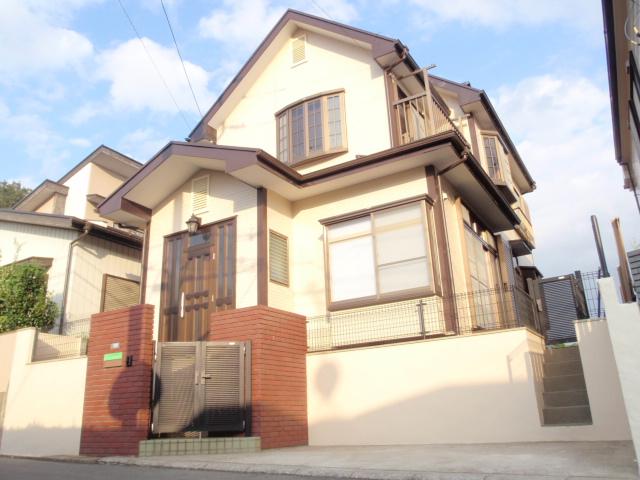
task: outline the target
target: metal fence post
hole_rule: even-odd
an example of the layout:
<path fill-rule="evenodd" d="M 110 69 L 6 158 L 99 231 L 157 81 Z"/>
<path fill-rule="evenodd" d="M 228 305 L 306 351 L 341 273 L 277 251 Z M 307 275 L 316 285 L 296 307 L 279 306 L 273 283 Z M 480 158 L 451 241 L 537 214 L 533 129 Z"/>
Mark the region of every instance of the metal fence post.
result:
<path fill-rule="evenodd" d="M 422 299 L 420 299 L 417 305 L 418 309 L 418 313 L 420 329 L 420 334 L 423 338 L 426 337 L 426 329 L 425 324 L 424 313 L 423 308 L 424 304 Z"/>

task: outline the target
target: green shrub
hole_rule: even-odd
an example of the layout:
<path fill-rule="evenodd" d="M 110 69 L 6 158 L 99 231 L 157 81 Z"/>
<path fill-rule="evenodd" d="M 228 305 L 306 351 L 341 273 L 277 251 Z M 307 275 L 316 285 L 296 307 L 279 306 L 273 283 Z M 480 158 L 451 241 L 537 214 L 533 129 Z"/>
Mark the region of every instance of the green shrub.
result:
<path fill-rule="evenodd" d="M 0 333 L 26 327 L 35 327 L 45 330 L 52 327 L 60 309 L 51 299 L 47 292 L 47 272 L 42 266 L 30 264 L 19 264 L 17 265 L 10 265 L 0 269 Z"/>

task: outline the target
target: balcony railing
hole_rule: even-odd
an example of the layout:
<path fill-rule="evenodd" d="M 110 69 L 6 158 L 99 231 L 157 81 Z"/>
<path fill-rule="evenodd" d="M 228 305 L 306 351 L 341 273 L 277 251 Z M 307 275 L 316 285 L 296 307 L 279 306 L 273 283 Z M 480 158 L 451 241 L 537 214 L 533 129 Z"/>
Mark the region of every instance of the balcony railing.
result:
<path fill-rule="evenodd" d="M 535 302 L 525 291 L 516 286 L 507 287 L 460 294 L 445 298 L 437 296 L 422 299 L 398 302 L 346 311 L 328 313 L 324 315 L 307 318 L 308 351 L 314 352 L 368 345 L 399 342 L 449 335 L 468 335 L 481 332 L 521 327 L 527 327 L 538 332 L 542 332 Z M 457 326 L 456 331 L 448 331 L 445 322 L 445 311 L 454 313 Z"/>
<path fill-rule="evenodd" d="M 397 121 L 399 132 L 400 143 L 403 145 L 409 143 L 442 133 L 449 132 L 455 132 L 462 141 L 466 144 L 468 143 L 462 134 L 451 120 L 443 108 L 432 97 L 428 98 L 426 92 L 396 101 L 393 106 Z"/>

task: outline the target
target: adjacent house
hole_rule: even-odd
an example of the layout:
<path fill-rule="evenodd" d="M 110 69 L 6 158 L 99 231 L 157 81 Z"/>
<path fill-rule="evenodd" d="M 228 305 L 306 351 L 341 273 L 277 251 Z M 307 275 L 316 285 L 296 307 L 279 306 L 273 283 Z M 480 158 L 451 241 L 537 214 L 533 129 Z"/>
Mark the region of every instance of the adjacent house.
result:
<path fill-rule="evenodd" d="M 637 3 L 629 0 L 616 1 L 612 0 L 602 0 L 607 61 L 615 152 L 617 162 L 622 169 L 624 177 L 624 188 L 631 190 L 634 195 L 636 204 L 640 213 L 640 71 L 638 67 L 638 56 L 640 52 L 640 37 L 638 33 L 640 25 L 640 11 Z"/>
<path fill-rule="evenodd" d="M 0 265 L 22 262 L 31 262 L 43 265 L 48 269 L 48 289 L 62 310 L 54 330 L 61 333 L 86 335 L 91 314 L 104 309 L 138 303 L 142 237 L 136 229 L 125 225 L 119 225 L 101 216 L 95 207 L 141 167 L 140 163 L 106 146 L 100 146 L 57 181 L 46 180 L 10 209 L 0 209 Z"/>

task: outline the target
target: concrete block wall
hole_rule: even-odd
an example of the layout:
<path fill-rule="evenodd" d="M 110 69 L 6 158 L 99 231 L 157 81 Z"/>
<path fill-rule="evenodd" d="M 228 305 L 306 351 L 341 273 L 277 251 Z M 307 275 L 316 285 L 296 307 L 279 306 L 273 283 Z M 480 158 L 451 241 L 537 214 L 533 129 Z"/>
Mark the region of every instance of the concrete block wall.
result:
<path fill-rule="evenodd" d="M 91 321 L 91 335 L 88 347 L 87 376 L 80 448 L 80 453 L 84 455 L 137 455 L 139 442 L 147 438 L 151 419 L 150 404 L 151 400 L 153 357 L 153 342 L 152 338 L 154 307 L 150 305 L 138 305 L 133 307 L 106 312 L 93 315 Z M 122 353 L 121 361 L 110 359 L 104 355 L 117 354 Z M 127 367 L 127 359 L 132 356 L 132 365 Z"/>
<path fill-rule="evenodd" d="M 303 316 L 263 306 L 251 307 L 213 313 L 210 318 L 209 341 L 251 341 L 252 355 L 252 435 L 261 437 L 261 444 L 263 449 L 303 445 L 308 444 L 306 374 L 306 320 Z"/>

